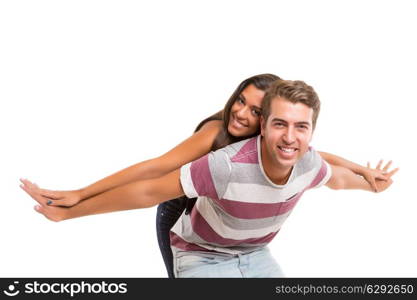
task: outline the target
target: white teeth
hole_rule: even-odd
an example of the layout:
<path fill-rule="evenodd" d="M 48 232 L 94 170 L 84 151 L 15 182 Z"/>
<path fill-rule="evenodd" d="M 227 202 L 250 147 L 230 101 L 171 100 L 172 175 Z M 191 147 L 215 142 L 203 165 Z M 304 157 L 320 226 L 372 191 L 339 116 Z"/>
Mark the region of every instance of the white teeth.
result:
<path fill-rule="evenodd" d="M 237 127 L 247 127 L 235 119 L 234 122 Z"/>
<path fill-rule="evenodd" d="M 281 150 L 287 153 L 291 153 L 295 151 L 295 149 L 293 148 L 289 148 L 279 147 Z"/>

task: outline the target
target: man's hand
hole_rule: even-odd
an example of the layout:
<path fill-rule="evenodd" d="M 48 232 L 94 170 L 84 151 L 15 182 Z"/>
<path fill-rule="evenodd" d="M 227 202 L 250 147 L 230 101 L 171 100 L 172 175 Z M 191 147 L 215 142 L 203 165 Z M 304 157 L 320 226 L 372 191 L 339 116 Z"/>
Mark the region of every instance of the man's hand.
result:
<path fill-rule="evenodd" d="M 390 161 L 381 169 L 384 160 L 380 160 L 377 165 L 375 169 L 377 171 L 382 171 L 382 173 L 386 178 L 386 180 L 384 179 L 375 178 L 375 184 L 376 188 L 375 192 L 381 192 L 385 190 L 389 187 L 390 187 L 393 182 L 392 177 L 399 169 L 400 168 L 396 168 L 390 171 L 389 170 L 390 167 L 392 163 L 392 161 Z M 371 169 L 369 161 L 366 166 Z"/>

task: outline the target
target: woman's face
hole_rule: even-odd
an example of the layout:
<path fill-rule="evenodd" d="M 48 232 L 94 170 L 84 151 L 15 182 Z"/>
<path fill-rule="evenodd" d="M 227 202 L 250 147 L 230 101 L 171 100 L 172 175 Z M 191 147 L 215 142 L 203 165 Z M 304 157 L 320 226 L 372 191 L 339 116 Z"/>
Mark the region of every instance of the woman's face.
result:
<path fill-rule="evenodd" d="M 265 92 L 261 90 L 256 88 L 252 83 L 244 89 L 234 103 L 231 108 L 229 121 L 228 128 L 229 133 L 234 136 L 239 137 L 249 136 L 255 133 L 259 129 L 260 123 L 259 125 L 260 120 L 259 119 L 261 115 L 261 105 Z"/>

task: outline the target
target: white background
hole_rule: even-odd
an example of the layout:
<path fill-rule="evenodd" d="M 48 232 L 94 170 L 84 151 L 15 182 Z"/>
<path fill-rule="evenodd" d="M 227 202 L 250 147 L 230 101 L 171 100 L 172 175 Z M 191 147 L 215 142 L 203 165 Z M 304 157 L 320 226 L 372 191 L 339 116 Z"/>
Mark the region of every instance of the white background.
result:
<path fill-rule="evenodd" d="M 19 188 L 19 177 L 25 177 L 48 189 L 73 189 L 80 188 L 134 163 L 160 155 L 190 135 L 199 121 L 222 108 L 234 89 L 244 78 L 269 71 L 287 79 L 301 79 L 314 86 L 322 101 L 322 108 L 312 145 L 317 149 L 333 153 L 362 164 L 368 160 L 391 159 L 401 168 L 392 187 L 381 195 L 360 191 L 332 191 L 325 187 L 306 193 L 270 247 L 287 275 L 293 277 L 417 276 L 415 169 L 416 57 L 415 29 L 417 25 L 413 1 L 95 1 L 2 1 L 0 5 L 0 185 L 2 190 L 0 217 L 0 276 L 164 277 L 165 270 L 158 248 L 155 230 L 155 208 L 106 214 L 53 223 L 33 211 L 34 201 Z"/>

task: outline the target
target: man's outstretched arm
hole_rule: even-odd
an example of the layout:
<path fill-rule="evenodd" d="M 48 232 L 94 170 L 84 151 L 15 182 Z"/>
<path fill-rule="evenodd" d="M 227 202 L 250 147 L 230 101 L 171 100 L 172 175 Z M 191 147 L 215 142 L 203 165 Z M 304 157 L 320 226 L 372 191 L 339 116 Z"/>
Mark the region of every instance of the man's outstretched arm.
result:
<path fill-rule="evenodd" d="M 336 189 L 360 189 L 370 191 L 375 191 L 366 180 L 362 177 L 357 175 L 350 170 L 342 167 L 335 166 L 331 166 L 332 170 L 332 174 L 330 178 L 326 184 L 329 188 Z M 378 192 L 381 192 L 388 188 L 393 182 L 391 178 L 398 170 L 398 168 L 391 171 L 388 170 L 392 162 L 388 162 L 382 170 L 385 174 L 387 180 L 376 180 L 376 183 Z M 375 169 L 381 169 L 382 162 L 381 161 Z"/>
<path fill-rule="evenodd" d="M 51 199 L 45 197 L 41 195 L 37 186 L 30 183 L 21 186 L 31 197 L 40 204 L 35 206 L 35 210 L 42 214 L 47 218 L 53 221 L 58 221 L 90 215 L 125 210 L 150 207 L 165 201 L 176 198 L 184 194 L 180 181 L 180 170 L 178 169 L 160 178 L 141 181 L 138 181 L 118 187 L 98 195 L 85 200 L 72 207 L 67 207 L 51 206 L 47 204 Z"/>

